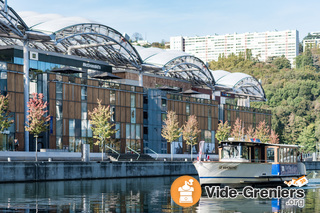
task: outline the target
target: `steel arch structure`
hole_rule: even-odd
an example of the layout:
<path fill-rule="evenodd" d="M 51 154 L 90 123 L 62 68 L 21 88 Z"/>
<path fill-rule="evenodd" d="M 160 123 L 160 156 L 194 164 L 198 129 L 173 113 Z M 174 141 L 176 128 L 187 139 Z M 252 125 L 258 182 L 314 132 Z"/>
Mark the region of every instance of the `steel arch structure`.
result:
<path fill-rule="evenodd" d="M 107 26 L 93 23 L 83 23 L 66 27 L 53 33 L 55 36 L 55 43 L 45 42 L 41 42 L 34 40 L 29 40 L 29 47 L 31 48 L 60 53 L 67 54 L 70 47 L 78 47 L 71 50 L 71 54 L 79 56 L 104 61 L 105 61 L 117 68 L 128 68 L 142 71 L 142 61 L 139 54 L 131 44 L 117 31 Z M 23 37 L 4 37 L 0 36 L 0 45 L 16 45 L 23 46 Z"/>
<path fill-rule="evenodd" d="M 84 47 L 82 48 L 77 48 L 72 50 L 72 54 L 78 55 L 84 57 L 91 58 L 99 60 L 106 61 L 110 64 L 116 67 L 131 68 L 141 70 L 141 66 L 142 62 L 140 56 L 133 46 L 126 40 L 124 36 L 120 33 L 114 29 L 107 26 L 101 24 L 91 23 L 83 23 L 80 24 L 69 26 L 58 31 L 54 33 L 56 38 L 56 47 L 60 52 L 67 53 L 69 48 L 73 46 Z"/>
<path fill-rule="evenodd" d="M 15 38 L 23 38 L 23 37 L 28 29 L 28 27 L 22 19 L 11 7 L 7 6 L 7 9 L 3 0 L 0 0 L 0 36 L 2 37 Z"/>
<path fill-rule="evenodd" d="M 259 96 L 263 99 L 266 99 L 265 93 L 263 88 L 259 82 L 255 78 L 251 77 L 246 77 L 237 82 L 234 86 L 234 88 L 236 91 L 240 91 L 244 93 L 245 94 L 250 94 L 255 96 Z"/>
<path fill-rule="evenodd" d="M 189 55 L 185 55 L 173 59 L 166 63 L 163 67 L 163 73 L 172 77 L 183 79 L 189 81 L 194 85 L 199 86 L 204 86 L 204 85 L 212 89 L 214 89 L 215 82 L 214 78 L 212 74 L 208 68 L 199 58 Z"/>

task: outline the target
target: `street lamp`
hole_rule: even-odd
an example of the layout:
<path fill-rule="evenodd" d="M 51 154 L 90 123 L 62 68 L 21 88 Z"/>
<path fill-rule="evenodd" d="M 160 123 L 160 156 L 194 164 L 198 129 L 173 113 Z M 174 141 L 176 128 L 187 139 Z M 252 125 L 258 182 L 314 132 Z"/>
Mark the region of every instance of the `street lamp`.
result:
<path fill-rule="evenodd" d="M 29 72 L 29 50 L 28 46 L 30 40 L 34 41 L 43 42 L 49 42 L 55 39 L 56 38 L 52 35 L 48 35 L 41 32 L 33 31 L 26 31 L 24 36 L 23 39 L 23 57 L 24 61 L 23 65 L 24 69 L 24 117 L 25 123 L 28 123 L 28 108 L 27 104 L 29 101 L 29 87 L 30 83 Z M 24 129 L 25 137 L 25 151 L 29 151 L 29 132 L 25 130 Z"/>

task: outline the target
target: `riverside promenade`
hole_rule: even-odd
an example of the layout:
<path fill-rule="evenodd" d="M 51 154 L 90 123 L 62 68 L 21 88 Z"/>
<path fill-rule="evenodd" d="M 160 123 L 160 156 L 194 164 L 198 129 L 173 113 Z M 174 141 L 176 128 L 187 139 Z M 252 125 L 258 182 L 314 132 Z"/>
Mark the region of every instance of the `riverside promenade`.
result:
<path fill-rule="evenodd" d="M 181 160 L 172 162 L 167 159 L 149 160 L 145 160 L 141 158 L 137 161 L 135 155 L 131 155 L 133 158 L 125 161 L 111 161 L 106 154 L 104 157 L 105 161 L 101 161 L 101 153 L 90 153 L 90 162 L 81 162 L 81 153 L 59 152 L 38 152 L 38 162 L 35 161 L 35 152 L 0 152 L 0 183 L 11 182 L 29 182 L 42 181 L 65 180 L 99 179 L 110 178 L 146 177 L 174 176 L 187 175 L 197 175 L 195 168 L 189 159 L 189 161 Z"/>
<path fill-rule="evenodd" d="M 105 157 L 106 161 L 100 162 L 101 158 L 101 153 L 90 153 L 91 162 L 81 162 L 81 153 L 59 152 L 52 153 L 48 152 L 38 152 L 38 162 L 34 161 L 35 152 L 0 152 L 0 183 L 13 182 L 30 182 L 43 181 L 66 180 L 98 179 L 115 178 L 152 177 L 191 175 L 197 175 L 197 172 L 191 161 L 179 160 L 181 161 L 169 161 L 167 158 L 150 161 L 141 160 L 137 161 L 135 159 L 127 161 L 109 161 L 107 154 Z M 320 161 L 309 161 L 304 162 L 307 170 L 320 170 Z M 167 157 L 171 155 L 163 155 Z"/>

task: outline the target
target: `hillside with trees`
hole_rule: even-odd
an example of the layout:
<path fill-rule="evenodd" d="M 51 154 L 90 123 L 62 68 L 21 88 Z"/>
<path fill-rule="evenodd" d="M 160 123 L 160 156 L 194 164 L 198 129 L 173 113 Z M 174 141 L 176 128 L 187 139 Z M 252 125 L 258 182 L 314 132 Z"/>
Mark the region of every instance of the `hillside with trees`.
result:
<path fill-rule="evenodd" d="M 253 107 L 267 109 L 271 110 L 273 114 L 272 119 L 272 129 L 279 135 L 280 143 L 295 144 L 303 145 L 305 151 L 314 151 L 316 143 L 320 138 L 320 74 L 318 68 L 314 63 L 312 51 L 307 51 L 296 58 L 296 68 L 291 69 L 290 62 L 283 56 L 270 58 L 265 62 L 259 62 L 257 58 L 253 58 L 250 50 L 246 50 L 246 55 L 242 53 L 238 55 L 232 54 L 227 57 L 220 56 L 218 61 L 213 61 L 209 63 L 210 70 L 224 70 L 232 72 L 242 72 L 251 75 L 257 79 L 261 79 L 263 88 L 264 88 L 267 100 L 266 102 L 254 102 L 250 105 Z"/>

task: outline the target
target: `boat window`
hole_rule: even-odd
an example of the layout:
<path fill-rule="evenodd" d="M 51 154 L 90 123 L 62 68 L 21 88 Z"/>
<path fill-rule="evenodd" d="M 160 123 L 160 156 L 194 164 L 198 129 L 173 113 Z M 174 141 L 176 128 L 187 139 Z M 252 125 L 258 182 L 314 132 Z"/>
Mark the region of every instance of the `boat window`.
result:
<path fill-rule="evenodd" d="M 281 148 L 279 149 L 280 155 L 280 162 L 284 162 L 284 158 L 283 154 L 284 152 L 283 148 Z"/>
<path fill-rule="evenodd" d="M 274 148 L 267 148 L 267 162 L 274 162 Z"/>
<path fill-rule="evenodd" d="M 222 159 L 240 159 L 240 158 L 249 160 L 249 156 L 248 147 L 244 146 L 227 145 L 229 146 L 224 146 L 222 149 Z"/>
<path fill-rule="evenodd" d="M 242 149 L 240 158 L 249 159 L 249 156 L 248 147 L 244 146 L 241 147 Z"/>
<path fill-rule="evenodd" d="M 254 155 L 254 160 L 255 162 L 259 162 L 259 148 L 255 148 Z"/>
<path fill-rule="evenodd" d="M 239 158 L 240 154 L 239 153 L 238 146 L 224 146 L 222 150 L 222 158 L 227 159 L 235 158 Z"/>
<path fill-rule="evenodd" d="M 297 161 L 297 149 L 294 149 L 294 163 L 298 162 Z"/>

